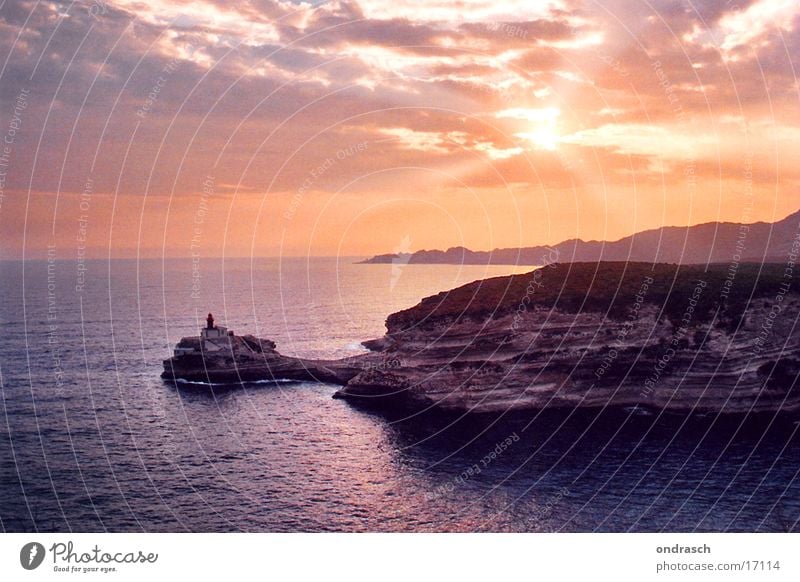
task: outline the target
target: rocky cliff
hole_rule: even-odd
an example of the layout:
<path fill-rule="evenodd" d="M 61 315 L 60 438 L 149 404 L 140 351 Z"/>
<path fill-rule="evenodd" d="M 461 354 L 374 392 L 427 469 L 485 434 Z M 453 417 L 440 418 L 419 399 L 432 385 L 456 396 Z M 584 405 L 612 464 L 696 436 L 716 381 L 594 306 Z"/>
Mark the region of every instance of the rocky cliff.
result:
<path fill-rule="evenodd" d="M 416 306 L 388 317 L 386 337 L 365 344 L 396 366 L 365 369 L 350 379 L 336 396 L 380 407 L 434 408 L 462 412 L 486 412 L 553 407 L 639 406 L 680 411 L 734 412 L 800 410 L 800 388 L 796 385 L 800 370 L 800 295 L 793 285 L 794 262 L 780 264 L 729 264 L 704 267 L 641 263 L 588 263 L 554 264 L 530 273 L 479 281 L 423 300 Z"/>

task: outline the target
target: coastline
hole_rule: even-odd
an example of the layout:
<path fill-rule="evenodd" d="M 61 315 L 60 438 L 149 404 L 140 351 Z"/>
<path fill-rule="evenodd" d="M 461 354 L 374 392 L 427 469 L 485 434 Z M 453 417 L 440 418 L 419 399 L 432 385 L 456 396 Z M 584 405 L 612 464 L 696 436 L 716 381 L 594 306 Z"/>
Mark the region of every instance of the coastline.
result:
<path fill-rule="evenodd" d="M 800 311 L 800 295 L 784 282 L 781 266 L 745 265 L 738 274 L 735 287 L 730 286 L 724 266 L 697 267 L 610 262 L 606 263 L 554 263 L 533 272 L 478 281 L 422 300 L 417 306 L 388 315 L 386 336 L 362 343 L 372 352 L 339 360 L 316 360 L 282 356 L 271 341 L 249 337 L 263 347 L 255 353 L 240 348 L 248 342 L 236 336 L 229 353 L 189 359 L 177 356 L 165 361 L 164 378 L 216 382 L 242 382 L 274 379 L 327 382 L 343 386 L 334 397 L 378 408 L 476 413 L 553 408 L 639 407 L 683 412 L 744 413 L 800 410 L 800 392 L 795 385 L 800 365 L 800 334 L 789 324 Z M 748 333 L 766 324 L 770 324 L 768 337 Z M 775 300 L 781 304 L 782 318 L 773 318 Z M 186 337 L 178 347 L 192 343 Z"/>

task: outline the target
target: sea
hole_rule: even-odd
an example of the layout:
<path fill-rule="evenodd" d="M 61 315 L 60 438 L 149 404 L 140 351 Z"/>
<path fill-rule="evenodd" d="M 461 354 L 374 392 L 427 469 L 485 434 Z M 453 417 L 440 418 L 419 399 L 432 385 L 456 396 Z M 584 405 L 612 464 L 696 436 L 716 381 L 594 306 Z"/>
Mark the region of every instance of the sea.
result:
<path fill-rule="evenodd" d="M 355 257 L 305 258 L 62 260 L 53 255 L 44 260 L 0 262 L 0 530 L 11 532 L 674 532 L 711 531 L 783 532 L 800 530 L 800 442 L 797 417 L 782 415 L 734 416 L 664 414 L 648 410 L 549 410 L 491 416 L 379 413 L 332 398 L 336 385 L 292 382 L 215 386 L 166 382 L 160 378 L 162 363 L 182 336 L 197 335 L 209 311 L 228 329 L 274 340 L 282 354 L 312 357 L 343 357 L 363 352 L 361 341 L 382 336 L 386 315 L 412 306 L 423 298 L 481 278 L 530 271 L 531 267 L 386 264 L 356 264 Z"/>

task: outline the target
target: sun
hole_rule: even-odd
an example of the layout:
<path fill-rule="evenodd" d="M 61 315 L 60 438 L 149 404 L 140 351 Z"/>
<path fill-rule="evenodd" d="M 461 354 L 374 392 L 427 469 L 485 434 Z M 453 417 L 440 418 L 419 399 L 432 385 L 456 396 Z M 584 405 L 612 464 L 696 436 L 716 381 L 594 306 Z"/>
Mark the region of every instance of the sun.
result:
<path fill-rule="evenodd" d="M 529 141 L 537 148 L 552 151 L 556 149 L 559 142 L 560 136 L 554 127 L 546 126 L 534 129 L 533 131 L 520 133 L 516 135 Z"/>
<path fill-rule="evenodd" d="M 515 134 L 519 137 L 527 140 L 539 149 L 551 151 L 555 150 L 560 140 L 558 128 L 558 122 L 561 112 L 558 108 L 552 107 L 543 109 L 527 110 L 530 115 L 525 118 L 530 124 L 530 130 Z"/>
<path fill-rule="evenodd" d="M 551 151 L 556 149 L 560 141 L 560 136 L 558 122 L 561 112 L 556 106 L 536 109 L 526 108 L 517 108 L 505 110 L 495 114 L 500 118 L 509 118 L 522 120 L 528 123 L 525 131 L 515 133 L 516 137 L 527 141 L 536 148 Z"/>

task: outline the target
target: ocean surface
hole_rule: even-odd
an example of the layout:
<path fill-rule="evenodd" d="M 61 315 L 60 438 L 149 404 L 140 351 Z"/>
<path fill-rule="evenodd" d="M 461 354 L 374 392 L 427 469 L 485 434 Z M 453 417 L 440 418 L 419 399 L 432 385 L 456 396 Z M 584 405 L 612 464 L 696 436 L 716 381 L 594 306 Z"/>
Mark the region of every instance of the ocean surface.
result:
<path fill-rule="evenodd" d="M 182 335 L 196 335 L 208 311 L 232 330 L 274 339 L 283 354 L 336 358 L 361 352 L 360 341 L 383 335 L 385 317 L 430 295 L 476 279 L 530 270 L 526 268 L 430 265 L 355 265 L 350 258 L 310 259 L 149 260 L 0 262 L 0 407 L 0 531 L 267 531 L 271 532 L 320 531 L 798 531 L 800 515 L 800 447 L 797 418 L 780 416 L 732 417 L 660 415 L 641 410 L 561 412 L 552 411 L 491 418 L 428 416 L 411 420 L 362 410 L 332 397 L 336 386 L 310 383 L 260 383 L 226 387 L 169 384 L 161 380 L 162 363 Z"/>

